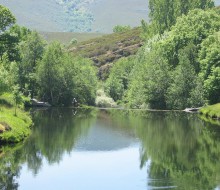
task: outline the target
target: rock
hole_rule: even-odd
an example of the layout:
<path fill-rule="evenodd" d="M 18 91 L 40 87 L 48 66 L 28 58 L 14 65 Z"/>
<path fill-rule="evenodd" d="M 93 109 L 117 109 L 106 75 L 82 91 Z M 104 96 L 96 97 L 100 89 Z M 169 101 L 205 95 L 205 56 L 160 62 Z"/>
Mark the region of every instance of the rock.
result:
<path fill-rule="evenodd" d="M 183 111 L 188 112 L 198 112 L 200 108 L 187 108 Z"/>
<path fill-rule="evenodd" d="M 0 133 L 6 132 L 5 131 L 5 127 L 4 126 L 0 124 Z"/>
<path fill-rule="evenodd" d="M 41 102 L 35 99 L 31 99 L 32 106 L 43 107 L 50 107 L 51 105 L 47 102 Z"/>
<path fill-rule="evenodd" d="M 0 133 L 2 133 L 6 131 L 10 131 L 11 129 L 11 128 L 8 124 L 4 122 L 0 122 Z"/>

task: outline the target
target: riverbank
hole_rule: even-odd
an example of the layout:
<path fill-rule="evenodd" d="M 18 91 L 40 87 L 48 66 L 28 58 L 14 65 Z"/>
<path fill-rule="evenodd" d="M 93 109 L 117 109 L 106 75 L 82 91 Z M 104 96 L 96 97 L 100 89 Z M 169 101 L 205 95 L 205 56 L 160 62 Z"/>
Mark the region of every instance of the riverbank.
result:
<path fill-rule="evenodd" d="M 209 117 L 215 119 L 220 119 L 220 103 L 216 104 L 208 106 L 201 108 L 199 112 L 207 117 Z"/>
<path fill-rule="evenodd" d="M 31 124 L 32 126 L 32 121 L 30 115 L 26 112 L 19 108 L 17 108 L 15 116 L 15 109 L 12 104 L 10 95 L 6 95 L 8 96 L 1 96 L 0 99 L 0 143 L 16 143 L 21 141 L 30 134 L 31 130 L 30 129 Z"/>

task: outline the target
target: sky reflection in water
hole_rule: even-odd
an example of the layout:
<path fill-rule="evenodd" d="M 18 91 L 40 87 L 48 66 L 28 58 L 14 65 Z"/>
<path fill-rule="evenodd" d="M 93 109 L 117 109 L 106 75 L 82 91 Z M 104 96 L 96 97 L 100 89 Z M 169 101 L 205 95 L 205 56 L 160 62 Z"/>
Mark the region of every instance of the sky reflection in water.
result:
<path fill-rule="evenodd" d="M 134 112 L 130 111 L 110 110 L 65 110 L 54 109 L 49 111 L 38 111 L 34 113 L 34 121 L 35 125 L 32 134 L 22 146 L 11 150 L 11 154 L 6 154 L 0 160 L 0 188 L 2 179 L 8 182 L 1 187 L 9 187 L 11 183 L 15 187 L 17 182 L 21 190 L 37 189 L 68 189 L 84 190 L 88 189 L 93 190 L 105 189 L 110 190 L 123 190 L 178 189 L 188 190 L 203 189 L 214 189 L 220 185 L 220 167 L 218 163 L 220 162 L 220 130 L 219 126 L 211 125 L 203 121 L 196 115 L 188 114 L 177 112 L 154 112 L 138 111 Z M 13 167 L 4 167 L 5 162 L 10 163 Z M 8 178 L 4 175 L 8 172 Z M 12 180 L 15 176 L 17 181 Z"/>

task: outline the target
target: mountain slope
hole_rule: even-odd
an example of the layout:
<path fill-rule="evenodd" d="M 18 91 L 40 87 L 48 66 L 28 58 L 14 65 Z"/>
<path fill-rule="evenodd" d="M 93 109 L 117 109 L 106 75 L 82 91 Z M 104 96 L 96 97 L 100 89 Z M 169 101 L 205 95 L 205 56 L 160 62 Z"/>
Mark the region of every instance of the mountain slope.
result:
<path fill-rule="evenodd" d="M 71 46 L 68 48 L 71 53 L 75 55 L 80 55 L 83 57 L 90 58 L 99 69 L 99 77 L 100 79 L 104 79 L 106 78 L 113 63 L 122 57 L 126 57 L 132 55 L 134 55 L 137 51 L 142 45 L 142 40 L 140 37 L 141 29 L 139 26 L 138 28 L 134 28 L 128 31 L 120 33 L 115 33 L 107 35 L 97 38 L 82 42 L 74 46 Z"/>
<path fill-rule="evenodd" d="M 58 41 L 61 43 L 68 45 L 71 41 L 73 38 L 77 40 L 77 42 L 81 42 L 90 40 L 91 39 L 103 36 L 103 34 L 101 33 L 81 33 L 65 32 L 40 32 L 40 33 L 44 38 L 47 42 Z"/>
<path fill-rule="evenodd" d="M 121 1 L 115 0 L 0 0 L 0 4 L 9 7 L 13 13 L 16 17 L 19 24 L 27 27 L 33 29 L 40 31 L 59 32 L 69 31 L 74 32 L 100 32 L 111 33 L 113 26 L 118 25 L 127 25 L 136 26 L 140 25 L 140 19 L 147 19 L 148 12 L 147 11 L 147 6 L 148 2 L 145 0 L 119 0 Z"/>

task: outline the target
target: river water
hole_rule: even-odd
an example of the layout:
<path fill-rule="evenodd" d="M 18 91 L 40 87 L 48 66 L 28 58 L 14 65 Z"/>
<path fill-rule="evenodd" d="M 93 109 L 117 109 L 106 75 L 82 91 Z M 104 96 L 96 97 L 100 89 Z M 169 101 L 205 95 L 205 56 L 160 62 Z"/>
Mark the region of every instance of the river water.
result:
<path fill-rule="evenodd" d="M 35 190 L 44 189 L 59 190 L 63 189 L 68 190 L 139 190 L 162 189 L 182 189 L 186 190 L 205 189 L 211 189 L 215 190 L 220 189 L 220 127 L 213 124 L 209 124 L 201 120 L 197 114 L 188 114 L 180 112 L 158 112 L 138 111 L 75 109 L 53 109 L 49 110 L 36 110 L 32 111 L 33 119 L 35 124 L 32 130 L 31 136 L 24 142 L 15 146 L 5 147 L 0 148 L 0 189 L 8 189 Z"/>

